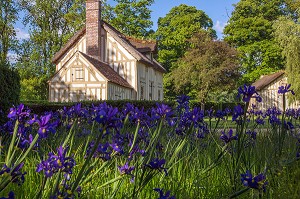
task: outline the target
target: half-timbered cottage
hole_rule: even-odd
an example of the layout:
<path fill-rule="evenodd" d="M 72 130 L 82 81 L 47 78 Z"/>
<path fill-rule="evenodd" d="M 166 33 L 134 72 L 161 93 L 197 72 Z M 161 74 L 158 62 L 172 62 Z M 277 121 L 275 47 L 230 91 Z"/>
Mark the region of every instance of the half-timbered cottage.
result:
<path fill-rule="evenodd" d="M 256 90 L 262 98 L 262 102 L 257 103 L 255 99 L 251 99 L 250 104 L 255 104 L 258 109 L 263 110 L 267 110 L 268 108 L 275 107 L 279 108 L 281 111 L 283 108 L 283 98 L 282 94 L 278 94 L 278 89 L 280 86 L 284 86 L 288 84 L 287 79 L 287 78 L 284 71 L 280 71 L 275 73 L 263 76 L 258 80 L 251 85 L 256 86 Z M 285 99 L 286 108 L 298 108 L 300 104 L 298 103 L 300 102 L 289 103 L 287 96 Z"/>
<path fill-rule="evenodd" d="M 86 26 L 76 33 L 66 44 L 60 51 L 56 53 L 52 60 L 56 67 L 56 72 L 49 81 L 49 101 L 61 102 L 66 101 L 97 100 L 104 100 L 108 99 L 113 100 L 123 99 L 144 100 L 163 100 L 163 74 L 166 70 L 152 57 L 157 51 L 157 46 L 155 41 L 141 40 L 125 36 L 109 24 L 101 19 L 101 1 L 97 0 L 86 0 Z"/>

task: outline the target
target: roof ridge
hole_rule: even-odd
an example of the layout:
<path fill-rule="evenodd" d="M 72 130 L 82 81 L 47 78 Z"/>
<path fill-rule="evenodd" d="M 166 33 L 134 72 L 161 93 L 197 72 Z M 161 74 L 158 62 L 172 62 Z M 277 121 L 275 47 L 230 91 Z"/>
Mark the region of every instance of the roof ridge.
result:
<path fill-rule="evenodd" d="M 160 63 L 156 62 L 154 62 L 147 57 L 139 51 L 137 47 L 132 44 L 127 38 L 126 40 L 126 36 L 104 20 L 101 20 L 103 28 L 105 29 L 105 26 L 113 32 L 112 36 L 115 35 L 115 39 L 119 39 L 121 41 L 121 45 L 123 45 L 137 60 L 145 63 L 151 66 L 156 70 L 160 71 L 164 73 L 166 72 L 166 70 Z M 56 53 L 52 59 L 53 63 L 57 64 L 57 62 L 75 43 L 76 42 L 85 34 L 86 30 L 86 26 L 85 25 L 82 29 L 75 33 L 73 37 L 71 37 L 69 41 Z"/>
<path fill-rule="evenodd" d="M 157 42 L 157 40 L 151 39 L 142 39 L 131 36 L 123 35 L 127 38 L 126 39 L 132 40 L 136 42 L 143 43 L 156 44 Z"/>

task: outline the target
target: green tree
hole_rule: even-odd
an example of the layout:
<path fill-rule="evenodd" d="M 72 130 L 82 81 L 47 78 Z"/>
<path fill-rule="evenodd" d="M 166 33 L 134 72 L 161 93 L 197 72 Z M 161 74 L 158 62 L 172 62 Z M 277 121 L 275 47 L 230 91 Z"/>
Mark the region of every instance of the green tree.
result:
<path fill-rule="evenodd" d="M 213 23 L 211 19 L 202 11 L 193 6 L 189 6 L 184 4 L 179 5 L 179 6 L 172 8 L 166 16 L 158 19 L 158 28 L 155 34 L 155 36 L 158 41 L 158 61 L 166 68 L 169 73 L 165 74 L 164 79 L 164 90 L 166 99 L 173 99 L 176 97 L 176 93 L 174 93 L 174 83 L 170 71 L 174 70 L 178 66 L 174 64 L 178 59 L 182 57 L 190 45 L 189 39 L 196 33 L 203 31 L 207 31 L 214 37 L 216 37 L 216 32 L 212 29 Z"/>
<path fill-rule="evenodd" d="M 62 1 L 50 0 L 46 1 L 42 0 L 20 0 L 20 7 L 25 13 L 24 24 L 29 26 L 30 39 L 23 41 L 19 49 L 19 59 L 16 65 L 20 73 L 22 90 L 21 97 L 28 96 L 34 96 L 34 99 L 47 99 L 48 92 L 47 81 L 51 75 L 55 72 L 55 66 L 50 62 L 53 56 L 74 34 L 77 31 L 84 25 L 85 13 L 85 0 L 72 0 Z M 38 95 L 34 95 L 23 93 L 32 90 Z M 24 99 L 33 99 L 29 97 Z"/>
<path fill-rule="evenodd" d="M 118 4 L 114 7 L 109 7 L 112 11 L 109 21 L 114 27 L 123 33 L 129 36 L 134 36 L 132 37 L 140 38 L 149 37 L 153 30 L 151 30 L 153 23 L 151 20 L 151 10 L 148 8 L 153 4 L 154 0 L 115 0 Z"/>
<path fill-rule="evenodd" d="M 187 51 L 184 56 L 176 62 L 177 67 L 171 73 L 171 77 L 174 81 L 177 94 L 187 94 L 192 97 L 201 101 L 207 100 L 208 93 L 230 91 L 234 88 L 236 88 L 236 81 L 240 76 L 239 67 L 236 50 L 223 41 L 214 40 L 207 32 L 201 32 L 194 35 L 189 41 L 191 43 L 191 47 Z"/>
<path fill-rule="evenodd" d="M 300 24 L 300 18 L 297 20 L 292 20 L 294 19 L 290 16 L 291 17 L 280 17 L 278 21 L 274 24 L 276 39 L 279 43 L 280 45 L 283 49 L 282 53 L 283 55 L 286 59 L 286 71 L 289 83 L 292 84 L 292 87 L 295 92 L 296 95 L 292 98 L 292 102 L 295 99 L 300 100 Z M 299 13 L 300 15 L 300 10 Z"/>
<path fill-rule="evenodd" d="M 14 28 L 14 25 L 17 19 L 18 19 L 17 14 L 17 6 L 15 0 L 1 0 L 0 3 L 0 63 L 1 65 L 5 65 L 4 63 L 8 62 L 8 55 L 9 51 L 14 51 L 17 45 L 16 32 Z"/>
<path fill-rule="evenodd" d="M 242 0 L 237 3 L 228 24 L 224 29 L 225 39 L 231 46 L 236 47 L 239 53 L 244 75 L 243 78 L 243 82 L 246 83 L 252 82 L 259 78 L 262 74 L 266 74 L 284 68 L 284 60 L 281 55 L 282 48 L 279 45 L 275 40 L 273 32 L 274 32 L 273 23 L 281 16 L 287 13 L 287 7 L 284 0 Z"/>
<path fill-rule="evenodd" d="M 184 4 L 179 5 L 179 6 L 172 8 L 168 14 L 164 18 L 159 18 L 158 23 L 158 28 L 155 35 L 159 43 L 158 44 L 159 50 L 158 57 L 158 61 L 170 72 L 173 63 L 183 56 L 186 50 L 190 44 L 188 41 L 194 34 L 199 32 L 205 30 L 209 32 L 214 36 L 216 35 L 215 31 L 212 29 L 213 23 L 211 19 L 202 11 L 193 6 L 189 6 Z"/>

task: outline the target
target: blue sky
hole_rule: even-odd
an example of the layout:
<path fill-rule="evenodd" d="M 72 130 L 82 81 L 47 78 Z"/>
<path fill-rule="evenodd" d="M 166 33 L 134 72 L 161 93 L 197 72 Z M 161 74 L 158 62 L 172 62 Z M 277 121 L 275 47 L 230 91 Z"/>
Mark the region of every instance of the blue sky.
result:
<path fill-rule="evenodd" d="M 155 2 L 150 9 L 154 12 L 152 12 L 152 20 L 154 23 L 153 27 L 156 31 L 157 27 L 157 21 L 159 17 L 164 17 L 173 7 L 178 6 L 181 4 L 185 4 L 190 6 L 194 6 L 198 9 L 203 11 L 212 19 L 214 24 L 214 28 L 217 32 L 218 38 L 222 38 L 222 33 L 223 29 L 230 17 L 233 10 L 234 9 L 233 4 L 235 4 L 240 1 L 238 0 L 155 0 Z"/>
<path fill-rule="evenodd" d="M 181 4 L 185 4 L 191 6 L 195 6 L 197 9 L 202 10 L 212 19 L 214 24 L 214 28 L 217 32 L 218 38 L 222 39 L 222 32 L 224 27 L 229 19 L 230 15 L 234 8 L 233 5 L 240 1 L 238 0 L 155 0 L 155 3 L 151 7 L 152 13 L 153 29 L 156 30 L 157 28 L 157 22 L 159 17 L 164 17 L 172 8 Z M 18 39 L 29 38 L 28 28 L 24 27 L 20 21 L 15 25 L 17 32 Z M 113 3 L 113 0 L 108 0 L 108 3 Z"/>

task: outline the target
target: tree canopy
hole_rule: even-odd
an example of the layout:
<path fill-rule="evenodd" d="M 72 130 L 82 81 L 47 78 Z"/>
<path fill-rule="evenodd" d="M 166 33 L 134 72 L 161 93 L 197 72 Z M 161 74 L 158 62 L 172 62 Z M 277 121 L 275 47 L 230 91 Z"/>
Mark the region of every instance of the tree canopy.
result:
<path fill-rule="evenodd" d="M 121 32 L 127 35 L 139 38 L 150 37 L 150 34 L 154 32 L 151 28 L 153 24 L 151 20 L 151 10 L 148 8 L 153 4 L 154 0 L 114 0 L 118 4 L 114 7 L 110 7 L 111 11 L 111 15 L 109 21 L 111 25 L 112 25 Z"/>
<path fill-rule="evenodd" d="M 189 6 L 184 4 L 179 5 L 179 6 L 172 8 L 169 12 L 165 17 L 159 18 L 158 23 L 158 28 L 155 34 L 155 36 L 158 41 L 158 60 L 167 70 L 169 72 L 175 69 L 179 65 L 175 64 L 177 60 L 183 56 L 191 44 L 189 40 L 193 35 L 197 33 L 202 31 L 207 32 L 214 37 L 216 37 L 216 32 L 212 29 L 213 25 L 211 18 L 202 11 L 193 6 Z M 174 83 L 170 73 L 167 73 L 164 77 L 164 91 L 166 99 L 172 99 L 176 97 L 174 91 Z"/>
<path fill-rule="evenodd" d="M 9 51 L 13 51 L 15 50 L 17 45 L 16 32 L 14 28 L 14 25 L 18 18 L 17 15 L 17 6 L 15 1 L 13 0 L 1 0 L 0 3 L 0 65 L 7 65 L 8 59 L 8 55 Z"/>
<path fill-rule="evenodd" d="M 216 36 L 216 32 L 212 29 L 213 25 L 212 20 L 202 10 L 198 10 L 196 7 L 183 4 L 179 5 L 179 6 L 172 8 L 169 12 L 165 17 L 159 18 L 158 23 L 158 28 L 155 35 L 159 43 L 158 44 L 159 49 L 158 56 L 158 61 L 169 71 L 171 68 L 173 63 L 183 56 L 186 50 L 190 44 L 188 41 L 194 34 L 203 31 L 207 31 L 214 36 Z"/>
<path fill-rule="evenodd" d="M 18 62 L 15 64 L 19 71 L 21 78 L 21 84 L 22 88 L 21 93 L 21 99 L 47 99 L 48 92 L 47 91 L 48 86 L 46 82 L 55 71 L 55 66 L 50 62 L 53 56 L 68 40 L 77 31 L 83 26 L 85 15 L 84 9 L 85 1 L 83 0 L 72 0 L 62 1 L 50 0 L 46 1 L 40 0 L 21 0 L 19 1 L 21 9 L 26 13 L 23 21 L 25 25 L 29 25 L 29 29 L 30 39 L 22 41 L 18 50 Z"/>
<path fill-rule="evenodd" d="M 296 94 L 292 100 L 296 99 L 300 101 L 300 24 L 300 17 L 298 20 L 294 20 L 290 15 L 285 17 L 280 17 L 278 21 L 274 24 L 276 39 L 280 45 L 283 49 L 282 53 L 286 60 L 286 70 L 288 81 L 291 85 Z M 300 10 L 299 13 L 300 15 Z"/>
<path fill-rule="evenodd" d="M 276 71 L 284 68 L 284 60 L 281 55 L 282 49 L 275 40 L 273 32 L 274 32 L 273 23 L 281 16 L 287 14 L 288 11 L 284 0 L 241 0 L 236 5 L 228 24 L 224 29 L 225 39 L 231 46 L 236 47 L 239 53 L 241 63 L 243 70 L 243 82 L 251 83 L 260 77 L 261 75 Z"/>
<path fill-rule="evenodd" d="M 183 57 L 176 62 L 177 67 L 171 73 L 171 77 L 174 81 L 177 94 L 185 93 L 198 100 L 202 101 L 207 97 L 210 92 L 220 92 L 229 91 L 236 87 L 236 81 L 240 76 L 239 66 L 237 58 L 237 53 L 235 49 L 229 46 L 226 42 L 214 40 L 207 32 L 199 32 L 192 37 L 189 41 L 192 44 Z"/>

